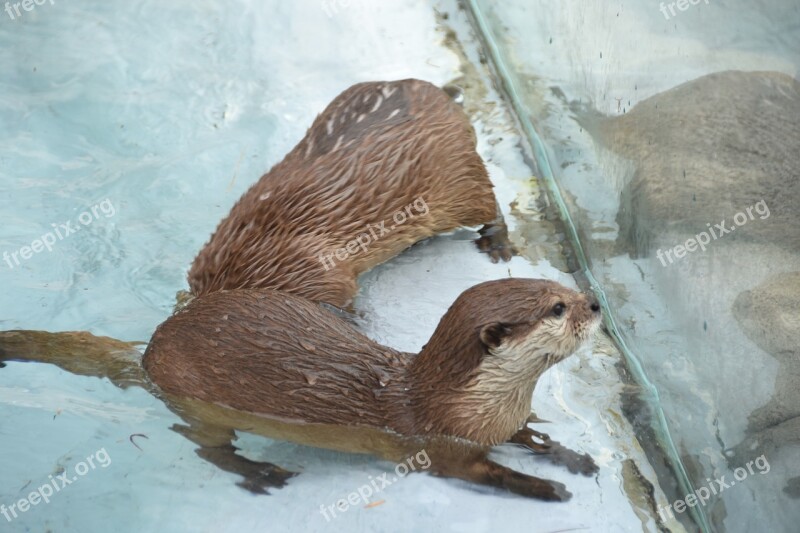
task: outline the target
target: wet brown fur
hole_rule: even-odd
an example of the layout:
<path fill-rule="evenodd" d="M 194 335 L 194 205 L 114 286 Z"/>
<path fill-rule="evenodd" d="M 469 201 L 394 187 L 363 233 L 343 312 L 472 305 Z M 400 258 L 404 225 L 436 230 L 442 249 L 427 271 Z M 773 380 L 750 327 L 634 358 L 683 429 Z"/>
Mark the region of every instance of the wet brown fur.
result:
<path fill-rule="evenodd" d="M 523 425 L 530 412 L 530 400 L 536 380 L 549 367 L 571 354 L 593 332 L 599 317 L 590 298 L 548 280 L 504 279 L 480 284 L 464 292 L 449 309 L 420 355 L 399 352 L 371 341 L 346 322 L 305 299 L 290 294 L 264 290 L 221 291 L 200 297 L 158 327 L 142 360 L 149 377 L 165 392 L 295 422 L 371 426 L 413 436 L 439 435 L 463 438 L 486 446 L 506 441 Z M 552 338 L 535 333 L 549 323 L 564 324 Z M 497 375 L 496 382 L 481 386 L 488 364 Z M 562 317 L 553 317 L 552 308 L 559 301 L 567 307 Z"/>
<path fill-rule="evenodd" d="M 348 307 L 357 290 L 356 276 L 396 255 L 415 242 L 458 227 L 492 223 L 497 217 L 497 207 L 491 184 L 481 158 L 475 151 L 475 134 L 465 113 L 440 89 L 424 81 L 410 79 L 391 82 L 371 82 L 354 85 L 335 98 L 317 119 L 297 146 L 243 195 L 193 262 L 188 277 L 191 291 L 198 296 L 219 290 L 265 288 L 284 291 L 340 307 Z M 381 222 L 394 229 L 343 260 L 334 259 L 323 264 L 330 255 Z M 421 198 L 430 211 L 398 225 L 393 216 Z M 484 242 L 480 246 L 496 257 L 510 258 L 510 250 L 487 250 Z"/>

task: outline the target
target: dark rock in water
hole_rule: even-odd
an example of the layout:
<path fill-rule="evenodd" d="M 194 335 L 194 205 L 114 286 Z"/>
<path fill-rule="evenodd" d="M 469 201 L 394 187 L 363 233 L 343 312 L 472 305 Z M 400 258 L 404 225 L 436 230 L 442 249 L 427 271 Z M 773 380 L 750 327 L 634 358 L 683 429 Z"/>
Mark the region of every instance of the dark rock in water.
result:
<path fill-rule="evenodd" d="M 800 477 L 792 478 L 784 489 L 784 492 L 791 497 L 795 499 L 800 499 Z"/>
<path fill-rule="evenodd" d="M 635 174 L 621 193 L 621 205 L 617 220 L 620 227 L 620 247 L 637 257 L 652 254 L 653 240 L 666 231 L 695 235 L 724 220 L 727 228 L 735 225 L 734 238 L 764 241 L 800 250 L 800 218 L 798 214 L 800 195 L 800 82 L 782 73 L 727 71 L 704 76 L 642 101 L 625 115 L 604 120 L 600 126 L 600 136 L 612 151 L 635 162 Z M 767 208 L 748 216 L 746 209 L 763 200 Z M 748 221 L 737 227 L 732 218 L 741 211 Z"/>

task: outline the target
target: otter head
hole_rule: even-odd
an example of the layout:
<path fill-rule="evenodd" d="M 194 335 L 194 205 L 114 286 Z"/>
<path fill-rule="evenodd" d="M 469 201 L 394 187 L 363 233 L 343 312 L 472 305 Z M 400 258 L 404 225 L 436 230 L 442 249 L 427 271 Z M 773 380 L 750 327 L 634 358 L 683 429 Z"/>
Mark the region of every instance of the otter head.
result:
<path fill-rule="evenodd" d="M 531 395 L 537 380 L 547 369 L 571 355 L 595 333 L 600 323 L 600 306 L 595 298 L 572 290 L 552 281 L 529 279 L 504 279 L 480 284 L 464 292 L 454 303 L 440 322 L 433 336 L 412 365 L 413 389 L 412 405 L 424 404 L 424 408 L 415 409 L 415 431 L 457 436 L 491 445 L 504 442 L 520 428 L 530 412 Z"/>

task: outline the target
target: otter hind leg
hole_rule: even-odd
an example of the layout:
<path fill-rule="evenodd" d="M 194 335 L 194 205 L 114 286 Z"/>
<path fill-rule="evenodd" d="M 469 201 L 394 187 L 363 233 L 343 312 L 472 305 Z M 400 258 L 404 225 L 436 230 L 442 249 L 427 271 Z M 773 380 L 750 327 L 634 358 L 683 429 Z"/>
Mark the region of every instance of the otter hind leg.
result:
<path fill-rule="evenodd" d="M 562 483 L 544 479 L 518 472 L 488 460 L 480 466 L 479 471 L 491 485 L 505 488 L 513 493 L 528 497 L 550 501 L 567 501 L 571 499 L 572 495 Z"/>
<path fill-rule="evenodd" d="M 289 479 L 298 474 L 283 469 L 276 465 L 269 463 L 252 461 L 236 453 L 237 447 L 229 444 L 217 447 L 201 447 L 196 450 L 198 456 L 225 471 L 243 476 L 244 479 L 235 483 L 240 487 L 254 494 L 269 494 L 268 489 L 273 488 L 277 489 L 284 487 Z"/>
<path fill-rule="evenodd" d="M 508 229 L 506 225 L 499 205 L 497 205 L 496 218 L 482 227 L 479 231 L 480 237 L 474 241 L 480 251 L 488 254 L 492 262 L 496 263 L 501 259 L 508 262 L 516 252 L 510 241 L 508 234 Z"/>
<path fill-rule="evenodd" d="M 503 489 L 522 496 L 549 501 L 568 501 L 572 495 L 563 484 L 557 482 L 539 478 L 518 472 L 488 459 L 485 451 L 477 454 L 468 452 L 444 455 L 433 460 L 433 473 L 440 476 L 460 479 L 477 484 Z"/>
<path fill-rule="evenodd" d="M 485 458 L 470 465 L 463 476 L 454 476 L 480 484 L 503 489 L 522 496 L 549 501 L 568 501 L 572 495 L 563 484 L 551 480 L 547 480 L 521 473 Z"/>
<path fill-rule="evenodd" d="M 571 473 L 575 474 L 579 473 L 587 476 L 596 475 L 600 469 L 589 454 L 580 454 L 565 447 L 558 442 L 553 440 L 546 434 L 527 427 L 524 427 L 509 439 L 509 443 L 518 445 L 538 455 L 543 455 L 554 464 L 566 466 Z"/>
<path fill-rule="evenodd" d="M 288 471 L 271 463 L 254 461 L 237 454 L 238 449 L 231 443 L 236 437 L 233 430 L 191 420 L 188 425 L 174 424 L 172 429 L 200 446 L 194 451 L 198 456 L 224 471 L 242 476 L 244 479 L 237 482 L 236 485 L 254 494 L 269 494 L 268 489 L 278 489 L 284 487 L 289 479 L 298 473 Z"/>

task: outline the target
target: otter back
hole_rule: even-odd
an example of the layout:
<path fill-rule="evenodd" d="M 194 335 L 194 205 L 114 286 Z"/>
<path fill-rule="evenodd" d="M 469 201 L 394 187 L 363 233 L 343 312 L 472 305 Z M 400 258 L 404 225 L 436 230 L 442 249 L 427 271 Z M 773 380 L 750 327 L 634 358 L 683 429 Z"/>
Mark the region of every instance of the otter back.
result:
<path fill-rule="evenodd" d="M 475 135 L 467 117 L 445 92 L 427 82 L 416 80 L 356 84 L 337 97 L 315 121 L 298 145 L 244 194 L 198 255 L 189 272 L 190 291 L 198 295 L 224 289 L 272 288 L 342 307 L 348 306 L 357 289 L 357 275 L 391 258 L 415 242 L 458 227 L 491 223 L 497 216 L 496 203 L 484 164 L 475 150 Z"/>
<path fill-rule="evenodd" d="M 343 320 L 300 297 L 268 290 L 218 291 L 199 297 L 159 326 L 151 340 L 143 358 L 143 365 L 151 380 L 167 393 L 201 400 L 252 413 L 303 422 L 361 424 L 383 427 L 390 425 L 384 406 L 390 404 L 379 400 L 380 392 L 403 375 L 410 356 L 373 342 Z"/>

